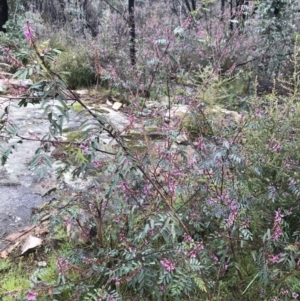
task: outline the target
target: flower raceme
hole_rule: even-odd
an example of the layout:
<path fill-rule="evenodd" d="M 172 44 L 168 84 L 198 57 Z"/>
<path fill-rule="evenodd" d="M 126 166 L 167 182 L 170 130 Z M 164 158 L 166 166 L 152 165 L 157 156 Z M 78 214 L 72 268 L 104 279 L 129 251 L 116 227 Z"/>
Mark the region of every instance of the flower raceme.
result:
<path fill-rule="evenodd" d="M 37 294 L 37 293 L 30 290 L 30 292 L 29 290 L 26 294 L 26 297 L 28 301 L 32 300 L 36 300 Z"/>
<path fill-rule="evenodd" d="M 166 259 L 163 259 L 160 261 L 161 265 L 165 268 L 167 272 L 171 272 L 171 271 L 175 270 L 175 265 L 169 260 L 165 258 Z"/>
<path fill-rule="evenodd" d="M 24 25 L 22 29 L 25 36 L 27 40 L 31 41 L 34 37 L 34 31 L 32 27 L 31 28 L 31 23 L 33 23 L 29 20 L 27 20 L 25 25 Z"/>

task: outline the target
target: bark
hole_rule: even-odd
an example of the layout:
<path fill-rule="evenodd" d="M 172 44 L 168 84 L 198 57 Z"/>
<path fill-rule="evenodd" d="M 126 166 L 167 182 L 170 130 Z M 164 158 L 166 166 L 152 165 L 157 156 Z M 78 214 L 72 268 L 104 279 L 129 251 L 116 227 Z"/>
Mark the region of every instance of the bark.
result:
<path fill-rule="evenodd" d="M 135 37 L 136 33 L 135 30 L 135 26 L 134 9 L 135 1 L 133 0 L 129 0 L 128 3 L 129 19 L 130 37 L 130 53 L 131 65 L 133 65 L 133 67 L 136 63 L 136 56 Z"/>
<path fill-rule="evenodd" d="M 230 0 L 230 17 L 232 21 L 234 19 L 233 8 L 233 0 Z M 229 27 L 230 31 L 233 31 L 233 22 L 230 21 Z"/>
<path fill-rule="evenodd" d="M 185 3 L 188 10 L 190 13 L 192 11 L 189 1 L 190 0 L 185 0 Z"/>
<path fill-rule="evenodd" d="M 191 0 L 191 5 L 189 1 L 190 0 L 186 0 L 184 1 L 187 8 L 189 12 L 192 12 L 196 10 L 196 0 Z"/>
<path fill-rule="evenodd" d="M 196 11 L 196 0 L 191 0 L 192 8 L 193 11 Z"/>
<path fill-rule="evenodd" d="M 98 26 L 97 14 L 96 14 L 94 9 L 90 1 L 86 0 L 85 0 L 83 4 L 83 10 L 85 13 L 85 18 L 87 26 L 91 31 L 93 37 L 96 37 L 98 34 L 99 33 Z"/>
<path fill-rule="evenodd" d="M 6 22 L 8 19 L 8 7 L 7 0 L 0 0 L 0 31 L 1 31 L 5 32 L 5 28 L 3 28 L 3 26 Z"/>
<path fill-rule="evenodd" d="M 221 0 L 221 21 L 223 21 L 225 9 L 225 0 Z"/>

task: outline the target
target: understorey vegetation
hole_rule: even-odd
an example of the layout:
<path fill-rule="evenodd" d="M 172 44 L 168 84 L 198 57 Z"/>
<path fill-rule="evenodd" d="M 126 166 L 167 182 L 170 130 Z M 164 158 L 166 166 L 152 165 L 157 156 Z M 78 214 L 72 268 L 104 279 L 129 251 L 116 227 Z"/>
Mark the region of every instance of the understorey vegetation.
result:
<path fill-rule="evenodd" d="M 69 173 L 75 178 L 88 179 L 86 188 L 69 195 L 61 189 L 59 198 L 44 207 L 39 216 L 51 211 L 50 233 L 42 252 L 47 265 L 29 269 L 24 263 L 15 264 L 16 259 L 0 259 L 0 273 L 4 275 L 0 283 L 0 296 L 4 301 L 19 300 L 204 300 L 215 301 L 246 300 L 278 301 L 298 300 L 300 293 L 300 177 L 300 151 L 299 56 L 300 52 L 298 8 L 293 2 L 281 0 L 253 1 L 136 1 L 133 6 L 121 1 L 52 1 L 61 3 L 63 9 L 55 13 L 34 1 L 11 1 L 14 10 L 5 26 L 7 32 L 0 35 L 1 53 L 15 78 L 22 80 L 32 79 L 30 88 L 7 85 L 7 104 L 0 113 L 1 159 L 3 166 L 25 140 L 40 141 L 40 146 L 36 151 L 30 166 L 42 179 L 55 167 L 58 179 Z M 127 125 L 121 129 L 94 105 L 87 104 L 74 89 L 88 87 L 96 96 L 104 92 L 126 105 Z M 30 105 L 40 106 L 49 120 L 49 133 L 41 138 L 38 133 L 20 134 L 22 125 L 14 123 L 10 115 L 11 108 L 17 106 L 19 110 Z M 80 117 L 80 129 L 67 140 L 61 139 L 72 111 Z M 56 158 L 48 150 L 61 150 Z"/>

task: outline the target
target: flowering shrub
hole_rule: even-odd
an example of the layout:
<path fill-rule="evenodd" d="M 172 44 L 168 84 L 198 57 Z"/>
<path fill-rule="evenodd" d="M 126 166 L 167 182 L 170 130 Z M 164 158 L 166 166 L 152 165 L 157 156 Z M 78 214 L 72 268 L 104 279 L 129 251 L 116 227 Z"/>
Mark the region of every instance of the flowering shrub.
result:
<path fill-rule="evenodd" d="M 151 92 L 154 82 L 160 92 L 168 97 L 168 105 L 153 113 L 134 96 L 130 121 L 123 134 L 129 134 L 134 124 L 139 120 L 144 130 L 151 122 L 165 138 L 161 141 L 150 141 L 145 130 L 142 142 L 147 150 L 136 151 L 106 117 L 86 106 L 80 99 L 49 66 L 46 59 L 54 57 L 58 52 L 46 47 L 42 56 L 27 22 L 25 33 L 35 51 L 43 70 L 37 75 L 45 77 L 30 89 L 32 98 L 23 98 L 18 106 L 25 106 L 29 103 L 43 104 L 51 126 L 49 136 L 40 140 L 41 144 L 49 143 L 56 148 L 61 142 L 56 138 L 61 133 L 70 108 L 66 100 L 70 97 L 80 104 L 86 114 L 81 126 L 85 133 L 80 143 L 72 142 L 78 151 L 68 153 L 69 159 L 61 162 L 59 173 L 73 169 L 74 176 L 94 174 L 94 182 L 75 204 L 70 202 L 61 207 L 61 216 L 74 216 L 67 223 L 78 222 L 78 208 L 85 210 L 94 236 L 90 233 L 90 246 L 69 248 L 67 255 L 56 258 L 56 281 L 36 281 L 27 293 L 27 300 L 33 300 L 49 290 L 57 295 L 56 300 L 65 300 L 66 296 L 80 300 L 119 300 L 133 294 L 149 300 L 182 300 L 186 299 L 207 300 L 297 300 L 300 289 L 299 280 L 300 255 L 299 250 L 299 154 L 298 150 L 300 109 L 298 103 L 297 54 L 293 66 L 295 74 L 288 83 L 289 96 L 278 96 L 276 92 L 261 98 L 255 95 L 247 98 L 246 110 L 232 118 L 220 114 L 217 119 L 206 106 L 214 107 L 213 99 L 204 99 L 214 87 L 220 87 L 215 96 L 221 95 L 221 72 L 233 73 L 237 65 L 230 49 L 247 34 L 238 30 L 228 36 L 215 27 L 216 37 L 212 44 L 210 35 L 196 22 L 197 31 L 190 35 L 193 18 L 187 18 L 183 24 L 172 31 L 164 27 L 152 28 L 157 37 L 143 36 L 141 40 L 153 39 L 147 44 L 141 43 L 136 67 L 130 66 L 129 61 L 121 62 L 123 48 L 110 60 L 100 62 L 105 76 L 135 96 L 138 91 Z M 177 74 L 181 75 L 182 85 L 188 79 L 196 82 L 193 88 L 198 90 L 193 96 L 176 99 L 189 106 L 189 114 L 195 113 L 203 117 L 203 124 L 209 125 L 209 131 L 194 131 L 192 137 L 185 132 L 186 128 L 182 126 L 185 116 L 174 122 L 170 115 L 172 92 L 169 85 L 174 74 L 173 65 Z M 2 162 L 5 163 L 8 155 L 16 147 L 10 138 L 27 139 L 18 134 L 18 125 L 12 124 L 7 108 L 2 115 L 0 131 L 6 143 L 2 148 Z M 190 45 L 198 49 L 197 43 L 212 52 L 213 60 L 206 58 L 200 67 L 194 64 L 202 53 L 197 53 L 195 61 L 186 62 L 179 49 L 187 49 Z M 52 159 L 40 146 L 30 166 L 39 169 L 51 166 Z M 116 143 L 113 148 L 102 143 L 102 132 Z M 234 61 L 225 69 L 225 58 Z M 251 46 L 246 43 L 239 46 L 241 50 Z M 184 143 L 177 142 L 181 136 L 186 137 Z M 294 54 L 300 53 L 295 42 Z M 140 116 L 147 116 L 150 120 L 145 122 Z M 34 274 L 39 280 L 41 271 Z M 125 38 L 118 43 L 128 43 Z M 53 103 L 54 95 L 59 103 Z M 186 39 L 192 44 L 183 44 Z M 26 67 L 18 75 L 24 74 Z"/>

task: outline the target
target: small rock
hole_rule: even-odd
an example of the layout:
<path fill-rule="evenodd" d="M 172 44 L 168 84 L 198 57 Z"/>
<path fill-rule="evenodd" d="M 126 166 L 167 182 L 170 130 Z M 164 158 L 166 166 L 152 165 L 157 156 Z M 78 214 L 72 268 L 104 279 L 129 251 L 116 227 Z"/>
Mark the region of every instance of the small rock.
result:
<path fill-rule="evenodd" d="M 175 141 L 176 141 L 177 144 L 183 145 L 187 145 L 189 144 L 188 140 L 186 136 L 182 134 L 181 134 L 177 136 Z"/>
<path fill-rule="evenodd" d="M 88 95 L 89 94 L 89 90 L 85 89 L 86 90 L 77 90 L 73 92 L 75 92 L 79 95 L 81 96 L 82 95 Z"/>
<path fill-rule="evenodd" d="M 159 103 L 155 101 L 146 101 L 145 103 L 145 107 L 150 109 L 157 108 L 159 105 Z"/>
<path fill-rule="evenodd" d="M 37 265 L 40 267 L 46 267 L 47 266 L 47 262 L 45 261 L 39 261 L 41 262 L 37 262 Z"/>
<path fill-rule="evenodd" d="M 116 110 L 117 111 L 121 108 L 123 104 L 119 102 L 115 102 L 112 107 L 112 109 Z"/>

